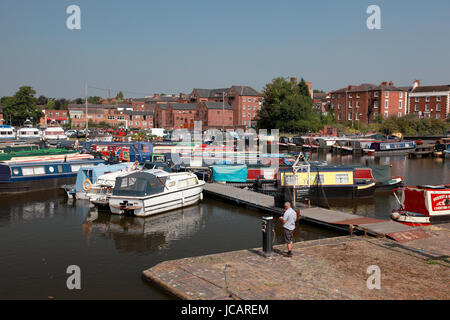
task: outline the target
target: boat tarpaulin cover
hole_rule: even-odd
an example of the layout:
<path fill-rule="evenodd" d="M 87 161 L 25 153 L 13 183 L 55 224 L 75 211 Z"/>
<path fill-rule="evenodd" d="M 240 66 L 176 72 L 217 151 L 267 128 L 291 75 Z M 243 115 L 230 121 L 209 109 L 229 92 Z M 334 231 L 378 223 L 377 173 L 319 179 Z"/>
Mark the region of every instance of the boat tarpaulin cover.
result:
<path fill-rule="evenodd" d="M 378 184 L 379 183 L 385 183 L 392 179 L 391 170 L 391 169 L 390 165 L 371 165 L 372 173 Z"/>
<path fill-rule="evenodd" d="M 116 178 L 116 182 L 113 191 L 113 196 L 124 196 L 139 197 L 143 197 L 164 192 L 167 176 L 157 176 L 151 173 L 145 172 L 136 172 L 128 175 Z"/>
<path fill-rule="evenodd" d="M 131 165 L 128 163 L 119 163 L 121 164 L 109 165 L 103 165 L 86 167 L 82 168 L 78 171 L 75 188 L 75 192 L 79 192 L 83 191 L 83 182 L 87 179 L 89 179 L 93 185 L 95 183 L 98 177 L 108 172 L 115 172 L 121 170 L 126 169 Z"/>
<path fill-rule="evenodd" d="M 212 166 L 213 174 L 213 181 L 230 182 L 241 182 L 245 183 L 247 180 L 248 170 L 246 165 L 238 165 L 234 166 Z"/>

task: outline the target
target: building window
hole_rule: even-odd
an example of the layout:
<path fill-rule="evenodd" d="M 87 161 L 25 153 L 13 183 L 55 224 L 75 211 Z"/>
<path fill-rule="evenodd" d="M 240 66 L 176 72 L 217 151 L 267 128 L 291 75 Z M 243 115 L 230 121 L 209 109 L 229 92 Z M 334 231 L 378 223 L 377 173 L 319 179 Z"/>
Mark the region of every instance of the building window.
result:
<path fill-rule="evenodd" d="M 352 101 L 349 101 L 349 106 L 347 107 L 352 108 Z"/>
<path fill-rule="evenodd" d="M 402 117 L 402 113 L 400 112 L 398 112 L 398 118 Z"/>
<path fill-rule="evenodd" d="M 244 125 L 246 125 L 246 121 L 244 119 L 243 124 Z"/>
<path fill-rule="evenodd" d="M 403 98 L 403 92 L 400 92 L 400 98 Z"/>
<path fill-rule="evenodd" d="M 360 106 L 360 101 L 357 101 L 356 104 L 356 108 L 359 108 Z"/>
<path fill-rule="evenodd" d="M 352 120 L 352 112 L 349 112 L 348 116 L 348 120 Z"/>
<path fill-rule="evenodd" d="M 360 98 L 360 93 L 357 93 L 356 97 L 359 98 Z"/>
<path fill-rule="evenodd" d="M 430 102 L 430 97 L 428 95 L 426 98 L 426 102 Z"/>
<path fill-rule="evenodd" d="M 338 113 L 338 120 L 341 120 L 341 113 Z"/>
<path fill-rule="evenodd" d="M 384 113 L 384 117 L 387 118 L 388 118 L 389 114 L 388 111 L 385 111 Z"/>
<path fill-rule="evenodd" d="M 338 109 L 341 109 L 342 105 L 343 104 L 339 102 L 338 105 Z"/>
<path fill-rule="evenodd" d="M 387 99 L 385 102 L 385 109 L 389 109 L 389 102 Z"/>
<path fill-rule="evenodd" d="M 108 116 L 108 118 L 106 119 L 111 120 L 115 120 L 115 116 Z"/>
<path fill-rule="evenodd" d="M 416 97 L 415 100 L 415 102 L 419 102 L 420 98 L 419 100 L 419 97 Z"/>
<path fill-rule="evenodd" d="M 427 104 L 425 106 L 425 111 L 429 111 L 430 110 L 430 106 L 431 105 Z"/>
<path fill-rule="evenodd" d="M 357 111 L 355 114 L 355 120 L 359 120 L 359 115 L 360 115 Z"/>
<path fill-rule="evenodd" d="M 436 106 L 436 111 L 440 111 L 441 110 L 441 106 L 442 105 L 438 104 Z"/>
<path fill-rule="evenodd" d="M 246 117 L 246 114 L 244 113 L 241 115 L 244 117 Z"/>
<path fill-rule="evenodd" d="M 378 115 L 378 113 L 376 112 L 373 113 L 373 118 L 376 119 Z"/>
<path fill-rule="evenodd" d="M 436 99 L 436 101 L 440 102 L 441 100 L 441 96 L 437 96 Z"/>
<path fill-rule="evenodd" d="M 399 101 L 399 109 L 402 109 L 402 101 Z"/>
<path fill-rule="evenodd" d="M 243 109 L 244 110 L 246 110 L 246 106 L 244 104 Z"/>
<path fill-rule="evenodd" d="M 378 97 L 379 95 L 379 93 L 378 92 L 374 92 L 374 97 Z"/>
<path fill-rule="evenodd" d="M 374 101 L 374 108 L 378 108 L 378 101 Z"/>
<path fill-rule="evenodd" d="M 436 115 L 436 119 L 440 119 L 440 114 L 438 112 Z"/>
<path fill-rule="evenodd" d="M 352 98 L 352 93 L 349 93 L 349 98 Z"/>
<path fill-rule="evenodd" d="M 385 92 L 385 97 L 388 98 L 389 96 L 389 92 Z"/>

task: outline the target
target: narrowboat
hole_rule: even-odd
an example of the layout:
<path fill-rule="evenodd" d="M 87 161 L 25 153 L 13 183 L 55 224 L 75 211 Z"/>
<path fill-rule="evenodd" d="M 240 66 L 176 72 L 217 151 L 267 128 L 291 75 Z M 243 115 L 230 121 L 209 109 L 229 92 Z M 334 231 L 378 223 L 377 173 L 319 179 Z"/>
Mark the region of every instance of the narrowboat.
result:
<path fill-rule="evenodd" d="M 109 198 L 109 205 L 110 209 L 113 214 L 124 214 L 145 217 L 193 205 L 203 199 L 202 193 L 205 182 L 198 179 L 195 174 L 186 172 L 180 173 L 171 173 L 161 170 L 153 169 L 128 174 L 128 175 L 117 177 L 112 195 Z"/>
<path fill-rule="evenodd" d="M 381 153 L 409 153 L 416 148 L 416 143 L 412 141 L 377 141 L 371 143 L 369 148 L 362 149 L 364 152 L 370 155 Z"/>
<path fill-rule="evenodd" d="M 136 160 L 143 162 L 152 160 L 151 156 L 153 152 L 153 147 L 152 143 L 146 142 L 96 142 L 94 143 L 85 144 L 85 147 L 95 154 L 98 154 L 112 161 L 133 162 Z"/>
<path fill-rule="evenodd" d="M 450 220 L 450 185 L 424 185 L 426 186 L 405 187 L 400 189 L 394 190 L 394 194 L 399 203 L 400 207 L 392 212 L 391 217 L 394 221 L 408 225 L 415 226 L 423 226 L 447 222 Z M 401 191 L 401 198 L 399 199 L 395 191 Z"/>
<path fill-rule="evenodd" d="M 85 200 L 89 199 L 88 194 L 93 186 L 96 182 L 99 177 L 107 173 L 111 173 L 123 170 L 127 172 L 131 166 L 131 163 L 119 163 L 121 164 L 107 165 L 101 165 L 86 167 L 81 168 L 78 172 L 76 178 L 75 185 L 65 185 L 61 187 L 66 193 L 69 198 L 73 198 L 79 200 Z"/>
<path fill-rule="evenodd" d="M 446 154 L 446 150 L 450 150 L 450 138 L 444 138 L 437 141 L 436 142 L 435 146 L 435 150 L 432 154 L 436 157 L 441 157 L 445 158 Z"/>
<path fill-rule="evenodd" d="M 39 150 L 21 151 L 13 151 L 8 153 L 4 153 L 0 154 L 0 161 L 6 163 L 16 163 L 39 162 L 64 161 L 68 161 L 88 159 L 93 159 L 94 157 L 88 154 L 81 154 L 75 150 L 57 149 L 37 149 Z"/>
<path fill-rule="evenodd" d="M 281 194 L 285 194 L 292 195 L 294 187 L 307 193 L 310 198 L 345 198 L 368 197 L 374 194 L 376 186 L 376 182 L 371 173 L 371 168 L 359 168 L 340 166 L 331 166 L 304 166 L 294 171 L 293 168 L 280 168 L 278 171 L 278 184 Z M 305 195 L 300 192 L 296 196 Z"/>
<path fill-rule="evenodd" d="M 15 128 L 9 125 L 0 125 L 0 140 L 15 140 L 16 138 Z"/>
<path fill-rule="evenodd" d="M 42 162 L 20 163 L 0 163 L 0 194 L 8 194 L 51 189 L 56 189 L 65 184 L 74 184 L 76 177 L 79 170 L 84 167 L 88 167 L 98 165 L 104 163 L 104 160 L 92 159 L 84 160 L 65 162 L 67 161 Z"/>
<path fill-rule="evenodd" d="M 320 142 L 318 141 L 313 137 L 310 137 L 298 136 L 292 138 L 293 143 L 298 146 L 302 147 L 303 150 L 308 151 L 314 152 L 319 150 L 320 146 Z"/>

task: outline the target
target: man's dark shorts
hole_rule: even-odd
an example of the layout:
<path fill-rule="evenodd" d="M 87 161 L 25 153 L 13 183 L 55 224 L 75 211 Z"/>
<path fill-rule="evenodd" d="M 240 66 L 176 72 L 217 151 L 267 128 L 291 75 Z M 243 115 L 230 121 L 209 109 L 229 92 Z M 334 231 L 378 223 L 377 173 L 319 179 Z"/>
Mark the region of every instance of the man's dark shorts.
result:
<path fill-rule="evenodd" d="M 293 230 L 291 231 L 285 228 L 283 228 L 284 234 L 284 240 L 286 244 L 288 244 L 292 242 L 293 242 Z"/>

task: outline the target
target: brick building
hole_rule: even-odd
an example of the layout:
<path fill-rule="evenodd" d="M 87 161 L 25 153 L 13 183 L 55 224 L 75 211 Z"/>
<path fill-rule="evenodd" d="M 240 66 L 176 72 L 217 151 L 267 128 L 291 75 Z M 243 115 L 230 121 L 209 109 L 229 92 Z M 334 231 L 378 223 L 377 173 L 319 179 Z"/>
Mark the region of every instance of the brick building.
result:
<path fill-rule="evenodd" d="M 198 104 L 194 103 L 169 103 L 166 109 L 166 124 L 165 128 L 170 130 L 177 129 L 194 129 L 194 122 L 197 117 L 197 110 Z"/>
<path fill-rule="evenodd" d="M 255 127 L 258 114 L 261 108 L 262 103 L 262 99 L 261 94 L 252 88 L 247 86 L 232 86 L 229 90 L 227 94 L 227 99 L 228 103 L 232 106 L 233 110 L 233 122 L 234 126 L 242 126 L 245 128 L 251 127 Z"/>
<path fill-rule="evenodd" d="M 40 120 L 38 124 L 42 127 L 47 127 L 49 123 L 54 122 L 58 123 L 60 125 L 64 125 L 69 123 L 69 111 L 67 110 L 58 110 L 46 109 L 46 106 L 39 106 L 44 115 Z"/>
<path fill-rule="evenodd" d="M 450 85 L 443 85 L 421 86 L 420 81 L 416 80 L 409 95 L 409 112 L 417 115 L 421 118 L 425 117 L 437 119 L 445 119 L 450 117 Z"/>
<path fill-rule="evenodd" d="M 219 102 L 202 102 L 198 104 L 196 121 L 202 121 L 202 125 L 203 129 L 209 129 L 213 128 L 220 129 L 224 128 L 225 130 L 233 127 L 233 109 L 231 105 L 227 103 Z"/>
<path fill-rule="evenodd" d="M 395 87 L 392 81 L 390 82 L 383 82 L 379 85 L 371 84 L 362 84 L 358 86 L 353 85 L 331 92 L 330 110 L 334 112 L 335 118 L 338 122 L 352 121 L 358 121 L 366 123 L 371 123 L 379 116 L 386 118 L 393 116 L 401 117 L 407 114 L 408 106 L 408 93 L 404 88 Z"/>

